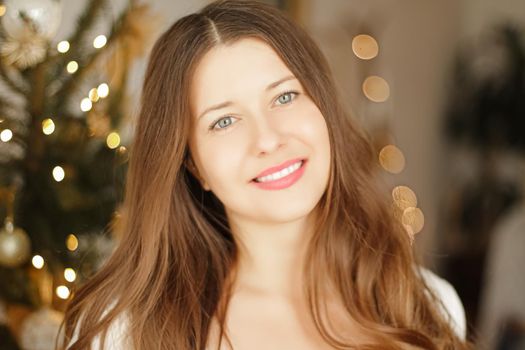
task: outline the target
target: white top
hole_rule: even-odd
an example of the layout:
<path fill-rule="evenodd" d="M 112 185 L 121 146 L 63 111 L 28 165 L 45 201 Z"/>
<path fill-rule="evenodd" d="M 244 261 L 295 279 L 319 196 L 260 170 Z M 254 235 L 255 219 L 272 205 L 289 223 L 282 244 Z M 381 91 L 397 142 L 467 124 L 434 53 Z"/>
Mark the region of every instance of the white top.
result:
<path fill-rule="evenodd" d="M 420 267 L 420 269 L 423 277 L 431 289 L 435 291 L 442 301 L 448 312 L 451 318 L 447 317 L 453 328 L 461 339 L 466 339 L 466 321 L 465 312 L 461 301 L 457 293 L 451 284 L 428 269 Z M 113 322 L 108 330 L 104 349 L 113 350 L 128 349 L 132 348 L 130 339 L 126 337 L 127 319 L 121 315 Z M 98 335 L 92 343 L 92 348 L 97 349 L 101 349 Z M 77 339 L 77 331 L 73 336 L 72 343 Z"/>

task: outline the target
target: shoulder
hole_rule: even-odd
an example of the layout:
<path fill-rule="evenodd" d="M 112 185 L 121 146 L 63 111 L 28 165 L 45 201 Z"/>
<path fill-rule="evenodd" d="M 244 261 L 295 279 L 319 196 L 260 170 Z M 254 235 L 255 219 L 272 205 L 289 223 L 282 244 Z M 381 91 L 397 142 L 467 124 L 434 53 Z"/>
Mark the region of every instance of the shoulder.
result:
<path fill-rule="evenodd" d="M 129 318 L 127 313 L 122 313 L 111 323 L 107 330 L 104 347 L 101 346 L 101 334 L 97 335 L 93 340 L 91 344 L 92 349 L 123 350 L 131 349 L 131 338 L 129 335 Z M 66 348 L 67 349 L 74 344 L 78 338 L 78 332 L 82 319 L 81 319 L 74 332 L 71 340 Z M 109 311 L 109 307 L 104 313 L 104 316 Z"/>
<path fill-rule="evenodd" d="M 467 329 L 466 324 L 466 318 L 463 305 L 454 287 L 449 282 L 428 269 L 419 265 L 418 269 L 422 277 L 428 286 L 441 301 L 443 305 L 440 305 L 443 313 L 450 323 L 460 338 L 466 339 L 466 333 Z"/>

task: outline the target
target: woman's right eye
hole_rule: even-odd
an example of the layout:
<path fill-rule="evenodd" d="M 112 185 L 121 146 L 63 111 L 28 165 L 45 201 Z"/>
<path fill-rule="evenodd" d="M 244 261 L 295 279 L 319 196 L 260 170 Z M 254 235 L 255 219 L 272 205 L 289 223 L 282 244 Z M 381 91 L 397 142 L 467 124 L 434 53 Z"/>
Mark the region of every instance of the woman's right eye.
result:
<path fill-rule="evenodd" d="M 218 131 L 226 129 L 228 127 L 233 124 L 232 119 L 234 117 L 228 116 L 227 117 L 223 117 L 212 123 L 209 129 L 213 131 Z"/>

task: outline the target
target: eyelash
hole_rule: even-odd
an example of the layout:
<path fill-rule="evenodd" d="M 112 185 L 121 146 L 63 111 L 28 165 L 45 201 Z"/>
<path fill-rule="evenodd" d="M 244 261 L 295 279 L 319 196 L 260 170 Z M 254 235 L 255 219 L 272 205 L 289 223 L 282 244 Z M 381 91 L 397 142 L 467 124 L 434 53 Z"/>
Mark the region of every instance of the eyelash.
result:
<path fill-rule="evenodd" d="M 231 124 L 223 128 L 217 128 L 216 130 L 215 126 L 219 123 L 218 122 L 225 118 L 231 118 L 231 116 L 226 116 L 220 118 L 216 120 L 210 125 L 209 130 L 213 132 L 219 132 L 227 129 Z M 291 94 L 295 96 L 287 103 L 282 104 L 285 105 L 292 103 L 291 102 L 295 100 L 299 94 L 299 92 L 291 90 L 287 91 L 285 91 L 276 98 L 276 100 L 285 95 L 290 94 Z"/>

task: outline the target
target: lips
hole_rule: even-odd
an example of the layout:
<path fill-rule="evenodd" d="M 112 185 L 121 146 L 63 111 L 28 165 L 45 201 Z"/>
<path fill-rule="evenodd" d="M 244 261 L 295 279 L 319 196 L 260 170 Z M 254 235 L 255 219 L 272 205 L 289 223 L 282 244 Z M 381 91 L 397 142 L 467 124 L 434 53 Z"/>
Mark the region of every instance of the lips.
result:
<path fill-rule="evenodd" d="M 277 172 L 290 166 L 300 161 L 305 160 L 307 160 L 304 158 L 296 158 L 284 162 L 276 166 L 268 168 L 267 169 L 263 171 L 254 178 L 251 180 L 253 181 L 257 178 L 259 178 Z"/>

